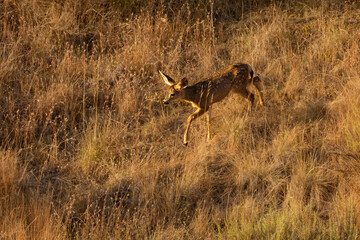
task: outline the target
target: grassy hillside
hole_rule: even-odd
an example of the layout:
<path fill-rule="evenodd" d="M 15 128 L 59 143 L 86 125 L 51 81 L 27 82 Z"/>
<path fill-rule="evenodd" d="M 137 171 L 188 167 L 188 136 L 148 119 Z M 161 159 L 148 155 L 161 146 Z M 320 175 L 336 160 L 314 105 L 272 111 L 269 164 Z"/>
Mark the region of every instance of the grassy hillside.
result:
<path fill-rule="evenodd" d="M 290 239 L 358 239 L 360 223 L 360 4 L 356 1 L 242 1 L 206 0 L 173 2 L 113 0 L 93 1 L 7 0 L 0 2 L 0 238 L 11 239 Z M 187 117 L 194 110 L 187 103 L 176 103 L 165 108 L 162 104 L 166 88 L 158 73 L 159 69 L 177 79 L 187 77 L 191 85 L 226 66 L 238 62 L 249 63 L 264 82 L 264 97 L 269 106 L 264 109 L 258 104 L 250 114 L 246 114 L 247 101 L 234 94 L 213 106 L 212 126 L 213 140 L 206 142 L 206 118 L 198 119 L 191 125 L 189 147 L 181 145 Z"/>

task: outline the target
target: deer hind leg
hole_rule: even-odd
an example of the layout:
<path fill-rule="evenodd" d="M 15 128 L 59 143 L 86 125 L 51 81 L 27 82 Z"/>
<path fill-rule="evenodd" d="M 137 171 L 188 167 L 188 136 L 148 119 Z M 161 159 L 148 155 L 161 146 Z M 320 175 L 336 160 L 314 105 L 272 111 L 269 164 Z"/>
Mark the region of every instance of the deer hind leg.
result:
<path fill-rule="evenodd" d="M 188 132 L 192 121 L 197 118 L 204 114 L 204 109 L 200 108 L 198 108 L 195 112 L 190 115 L 187 121 L 187 125 L 184 135 L 184 142 L 183 142 L 186 147 L 188 143 Z"/>
<path fill-rule="evenodd" d="M 263 100 L 262 88 L 261 79 L 257 76 L 255 77 L 254 77 L 253 81 L 253 85 L 254 85 L 257 91 L 259 98 L 260 105 L 262 106 L 266 105 Z"/>
<path fill-rule="evenodd" d="M 253 106 L 254 100 L 255 98 L 253 93 L 249 92 L 246 88 L 247 87 L 244 87 L 240 88 L 235 88 L 235 92 L 239 94 L 248 100 L 249 104 L 248 105 L 248 112 L 250 112 Z"/>

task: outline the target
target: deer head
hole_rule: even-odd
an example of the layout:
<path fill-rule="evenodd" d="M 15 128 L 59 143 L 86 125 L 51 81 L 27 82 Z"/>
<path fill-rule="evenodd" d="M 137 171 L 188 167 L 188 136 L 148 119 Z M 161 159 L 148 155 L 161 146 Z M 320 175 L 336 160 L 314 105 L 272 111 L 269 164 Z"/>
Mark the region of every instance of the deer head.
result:
<path fill-rule="evenodd" d="M 163 100 L 164 105 L 165 104 L 168 104 L 173 101 L 178 99 L 182 99 L 183 96 L 182 91 L 187 85 L 188 84 L 188 80 L 185 78 L 184 78 L 178 83 L 177 83 L 169 76 L 159 71 L 159 72 L 161 76 L 164 81 L 169 87 L 168 93 L 169 93 L 168 97 Z"/>

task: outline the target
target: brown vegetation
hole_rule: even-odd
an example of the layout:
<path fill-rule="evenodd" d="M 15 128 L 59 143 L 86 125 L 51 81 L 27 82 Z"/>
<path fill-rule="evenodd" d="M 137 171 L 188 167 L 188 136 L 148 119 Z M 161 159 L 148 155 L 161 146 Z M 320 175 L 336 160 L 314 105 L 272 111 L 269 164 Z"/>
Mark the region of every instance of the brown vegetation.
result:
<path fill-rule="evenodd" d="M 360 71 L 360 4 L 356 1 L 247 1 L 187 1 L 173 2 L 113 0 L 94 1 L 6 0 L 0 2 L 0 219 L 0 238 L 9 239 L 145 239 L 320 239 L 357 239 L 360 221 Z M 165 90 L 158 69 L 177 77 L 187 77 L 191 85 L 224 67 L 237 62 L 249 63 L 264 82 L 264 97 L 270 107 L 257 108 L 245 117 L 247 101 L 235 95 L 213 106 L 212 117 L 213 139 L 207 144 L 204 117 L 192 125 L 191 146 L 182 147 L 182 135 L 191 107 L 181 103 L 164 108 L 161 103 Z"/>

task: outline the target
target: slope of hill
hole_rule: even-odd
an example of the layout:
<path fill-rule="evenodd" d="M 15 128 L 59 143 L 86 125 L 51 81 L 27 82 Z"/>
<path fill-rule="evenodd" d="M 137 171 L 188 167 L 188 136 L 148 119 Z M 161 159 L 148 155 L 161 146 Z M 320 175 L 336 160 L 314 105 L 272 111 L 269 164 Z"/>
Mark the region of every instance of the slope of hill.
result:
<path fill-rule="evenodd" d="M 0 92 L 0 238 L 21 239 L 97 239 L 271 239 L 355 239 L 359 237 L 360 205 L 359 173 L 360 169 L 360 4 L 356 1 L 201 1 L 170 2 L 113 0 L 95 1 L 10 0 L 0 2 Z M 250 114 L 246 114 L 247 102 L 234 94 L 213 107 L 212 127 L 213 139 L 207 143 L 205 118 L 198 119 L 193 123 L 188 147 L 182 146 L 182 136 L 187 118 L 193 109 L 187 104 L 177 103 L 164 108 L 161 103 L 166 88 L 158 74 L 159 69 L 177 79 L 187 77 L 192 84 L 226 66 L 238 62 L 249 63 L 264 82 L 264 97 L 270 107 L 257 106 Z"/>

